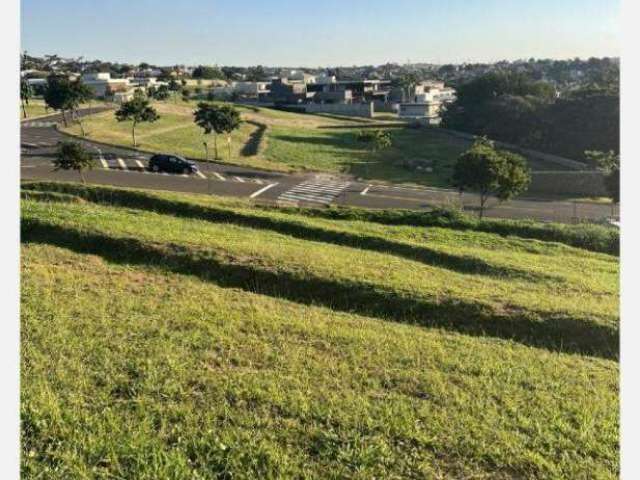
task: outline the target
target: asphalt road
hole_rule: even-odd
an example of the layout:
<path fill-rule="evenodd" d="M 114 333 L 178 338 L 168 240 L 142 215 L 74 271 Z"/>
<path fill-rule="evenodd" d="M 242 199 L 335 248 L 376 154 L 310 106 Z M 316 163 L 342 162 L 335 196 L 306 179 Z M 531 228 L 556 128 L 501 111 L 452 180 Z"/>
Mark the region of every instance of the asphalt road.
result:
<path fill-rule="evenodd" d="M 457 191 L 443 189 L 410 187 L 364 183 L 350 178 L 321 174 L 294 175 L 263 171 L 208 162 L 197 162 L 201 172 L 189 175 L 157 173 L 146 170 L 150 154 L 124 148 L 106 146 L 83 140 L 83 145 L 95 154 L 96 168 L 84 174 L 89 183 L 150 189 L 234 196 L 283 205 L 315 206 L 342 205 L 377 208 L 430 209 L 436 206 L 461 205 L 468 211 L 476 211 L 478 203 L 477 195 L 465 193 L 461 198 Z M 57 143 L 70 137 L 59 132 L 53 125 L 62 120 L 60 114 L 21 123 L 21 178 L 26 179 L 79 181 L 77 172 L 54 171 L 52 165 Z M 503 204 L 491 200 L 485 216 L 504 218 L 529 218 L 544 221 L 575 222 L 577 218 L 584 220 L 599 220 L 612 215 L 611 205 L 520 198 Z M 85 110 L 80 114 L 85 115 L 104 110 L 104 106 Z"/>

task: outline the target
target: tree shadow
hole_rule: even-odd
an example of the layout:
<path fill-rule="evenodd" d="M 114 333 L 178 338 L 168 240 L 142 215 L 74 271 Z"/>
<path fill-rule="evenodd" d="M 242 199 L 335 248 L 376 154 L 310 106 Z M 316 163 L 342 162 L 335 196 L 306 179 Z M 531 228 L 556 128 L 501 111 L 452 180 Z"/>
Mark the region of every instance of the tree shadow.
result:
<path fill-rule="evenodd" d="M 214 252 L 171 244 L 143 242 L 131 237 L 112 237 L 101 233 L 78 230 L 31 219 L 24 219 L 21 225 L 22 242 L 52 245 L 83 254 L 92 254 L 114 263 L 158 268 L 169 272 L 194 276 L 224 288 L 238 288 L 249 292 L 287 300 L 301 304 L 325 307 L 335 310 L 399 322 L 443 329 L 480 337 L 490 336 L 559 352 L 584 354 L 610 359 L 617 359 L 619 340 L 617 330 L 590 321 L 559 314 L 553 315 L 524 311 L 500 313 L 485 304 L 458 299 L 441 300 L 431 297 L 417 297 L 359 282 L 321 278 L 307 272 L 293 272 L 280 269 L 276 271 L 231 257 L 219 255 Z"/>
<path fill-rule="evenodd" d="M 237 212 L 229 209 L 218 208 L 165 199 L 135 191 L 111 189 L 107 187 L 96 187 L 86 188 L 69 184 L 35 184 L 25 186 L 24 190 L 56 191 L 77 196 L 87 201 L 99 204 L 151 211 L 159 214 L 218 223 L 228 223 L 243 227 L 270 231 L 304 240 L 328 243 L 339 246 L 367 250 L 392 255 L 464 274 L 481 275 L 499 278 L 508 278 L 521 279 L 532 282 L 539 281 L 557 281 L 562 279 L 555 276 L 526 271 L 512 267 L 495 265 L 476 257 L 456 255 L 432 249 L 428 247 L 390 240 L 376 236 L 332 230 L 308 225 L 295 221 Z"/>
<path fill-rule="evenodd" d="M 259 152 L 260 146 L 265 134 L 267 129 L 267 125 L 262 123 L 251 120 L 244 121 L 249 124 L 253 125 L 257 127 L 250 135 L 249 138 L 241 150 L 240 155 L 245 157 L 250 156 L 255 156 Z"/>

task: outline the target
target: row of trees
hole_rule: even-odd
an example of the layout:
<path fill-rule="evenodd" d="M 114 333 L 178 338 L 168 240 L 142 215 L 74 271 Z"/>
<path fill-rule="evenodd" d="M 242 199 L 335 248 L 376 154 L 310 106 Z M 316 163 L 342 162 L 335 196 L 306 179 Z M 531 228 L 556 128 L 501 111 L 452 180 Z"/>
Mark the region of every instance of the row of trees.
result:
<path fill-rule="evenodd" d="M 238 128 L 241 122 L 240 113 L 231 105 L 226 104 L 218 105 L 212 103 L 200 102 L 197 107 L 197 109 L 194 113 L 194 122 L 203 129 L 204 135 L 208 135 L 213 133 L 214 143 L 214 151 L 215 159 L 218 159 L 218 153 L 217 134 L 227 134 L 227 139 L 229 159 L 231 158 L 231 133 Z M 205 139 L 203 143 L 207 160 L 209 159 L 208 141 Z"/>
<path fill-rule="evenodd" d="M 226 104 L 218 105 L 205 102 L 200 102 L 194 113 L 194 122 L 203 129 L 203 135 L 213 134 L 214 142 L 215 159 L 219 159 L 218 152 L 217 135 L 226 133 L 227 139 L 229 159 L 231 159 L 231 133 L 238 128 L 241 122 L 240 113 L 231 105 Z M 149 99 L 141 91 L 137 91 L 133 99 L 123 103 L 115 113 L 115 117 L 119 122 L 130 121 L 131 127 L 133 146 L 137 146 L 135 131 L 137 126 L 141 123 L 151 123 L 157 121 L 160 117 L 156 110 L 150 103 Z M 72 170 L 77 170 L 83 183 L 85 182 L 84 171 L 92 168 L 94 163 L 91 154 L 78 142 L 60 142 L 54 163 L 55 169 Z M 207 161 L 209 158 L 208 141 L 203 140 Z"/>
<path fill-rule="evenodd" d="M 533 80 L 525 73 L 491 73 L 461 85 L 457 91 L 457 100 L 447 108 L 442 117 L 442 126 L 495 139 L 589 163 L 591 159 L 583 152 L 594 150 L 619 152 L 619 97 L 616 84 L 601 84 L 572 91 L 557 99 L 554 87 L 547 83 Z"/>

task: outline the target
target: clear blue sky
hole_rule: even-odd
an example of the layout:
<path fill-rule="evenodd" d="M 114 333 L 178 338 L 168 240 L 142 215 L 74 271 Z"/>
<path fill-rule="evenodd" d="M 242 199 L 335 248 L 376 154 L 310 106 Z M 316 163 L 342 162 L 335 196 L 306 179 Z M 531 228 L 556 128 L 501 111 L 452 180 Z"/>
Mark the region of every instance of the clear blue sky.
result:
<path fill-rule="evenodd" d="M 177 63 L 194 64 L 297 66 L 323 66 L 377 64 L 388 62 L 432 62 L 439 63 L 526 58 L 564 58 L 619 55 L 619 0 L 331 0 L 315 1 L 269 0 L 22 0 L 21 13 L 22 48 L 35 55 L 54 53 L 64 56 L 82 56 L 86 58 L 137 63 L 141 61 L 164 65 Z"/>

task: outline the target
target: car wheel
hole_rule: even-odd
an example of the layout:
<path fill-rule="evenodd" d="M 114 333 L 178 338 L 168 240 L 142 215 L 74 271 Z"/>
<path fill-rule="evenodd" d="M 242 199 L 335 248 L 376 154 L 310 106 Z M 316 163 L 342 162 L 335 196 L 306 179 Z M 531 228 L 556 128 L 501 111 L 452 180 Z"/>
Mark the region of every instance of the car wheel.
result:
<path fill-rule="evenodd" d="M 154 164 L 151 169 L 155 172 L 159 172 L 159 166 L 155 164 Z"/>

